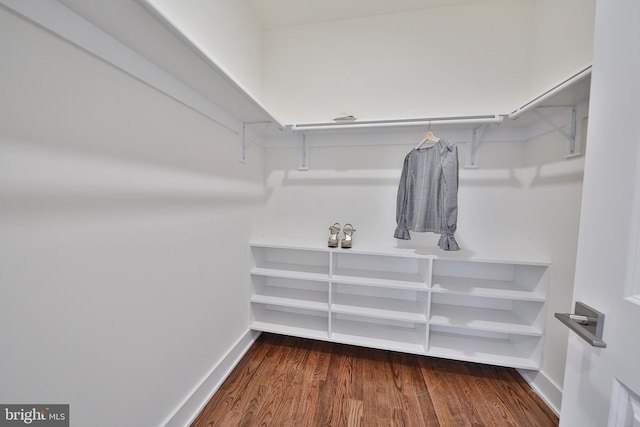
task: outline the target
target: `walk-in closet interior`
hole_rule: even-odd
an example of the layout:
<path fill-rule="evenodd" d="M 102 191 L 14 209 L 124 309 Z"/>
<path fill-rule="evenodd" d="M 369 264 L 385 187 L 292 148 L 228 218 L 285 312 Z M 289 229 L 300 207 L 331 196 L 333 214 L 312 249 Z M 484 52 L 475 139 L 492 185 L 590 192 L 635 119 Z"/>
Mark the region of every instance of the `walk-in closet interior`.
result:
<path fill-rule="evenodd" d="M 113 0 L 93 3 L 82 0 L 0 0 L 0 339 L 0 402 L 70 403 L 73 425 L 186 425 L 192 420 L 261 331 L 451 359 L 514 367 L 555 412 L 560 413 L 568 331 L 553 314 L 571 311 L 589 110 L 595 0 L 320 1 L 278 0 Z M 457 252 L 438 248 L 439 234 L 411 231 L 411 240 L 395 239 L 397 195 L 404 159 L 428 130 L 458 148 Z M 353 224 L 353 248 L 328 248 L 329 226 Z"/>

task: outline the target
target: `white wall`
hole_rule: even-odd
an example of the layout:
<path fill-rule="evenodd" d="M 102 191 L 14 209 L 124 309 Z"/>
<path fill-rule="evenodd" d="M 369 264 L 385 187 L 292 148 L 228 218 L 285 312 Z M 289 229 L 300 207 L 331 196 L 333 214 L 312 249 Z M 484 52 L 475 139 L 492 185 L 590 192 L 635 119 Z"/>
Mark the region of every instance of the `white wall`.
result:
<path fill-rule="evenodd" d="M 310 171 L 297 170 L 298 150 L 292 147 L 268 148 L 265 153 L 266 197 L 263 231 L 258 234 L 268 237 L 296 238 L 314 240 L 325 240 L 329 226 L 335 222 L 351 222 L 358 231 L 355 236 L 362 244 L 393 246 L 397 244 L 429 248 L 442 253 L 437 247 L 437 236 L 427 233 L 412 233 L 412 241 L 401 242 L 394 238 L 396 195 L 404 157 L 422 133 L 400 132 L 338 136 L 309 136 L 315 143 L 310 148 Z M 553 216 L 555 204 L 559 206 L 559 216 L 574 219 L 565 205 L 578 203 L 564 194 L 566 190 L 580 199 L 581 160 L 568 161 L 564 159 L 565 141 L 559 134 L 549 133 L 526 144 L 521 142 L 487 142 L 481 146 L 478 155 L 479 169 L 464 169 L 466 143 L 459 141 L 459 207 L 457 240 L 466 252 L 514 252 L 533 255 L 549 260 L 555 238 L 564 228 L 564 222 Z M 335 144 L 342 138 L 352 142 L 364 139 L 372 143 L 389 145 L 322 146 L 323 141 L 331 139 Z M 556 230 L 539 234 L 555 220 L 561 230 Z M 539 212 L 545 210 L 545 221 L 540 220 Z M 555 199 L 557 188 L 561 195 L 560 201 Z M 575 247 L 575 239 L 567 239 Z M 522 239 L 529 244 L 523 248 Z"/>
<path fill-rule="evenodd" d="M 0 8 L 0 57 L 2 72 L 0 83 L 0 309 L 0 401 L 4 403 L 70 403 L 72 426 L 159 426 L 248 329 L 248 231 L 263 200 L 262 150 L 252 145 L 247 165 L 236 163 L 236 135 L 151 88 Z"/>
<path fill-rule="evenodd" d="M 593 39 L 595 20 L 595 0 L 535 0 L 534 8 L 533 42 L 531 56 L 531 96 L 537 96 L 585 66 L 591 65 L 593 56 Z M 522 103 L 529 100 L 523 98 Z"/>
<path fill-rule="evenodd" d="M 256 99 L 263 100 L 263 60 L 262 27 L 247 0 L 180 0 L 145 0 L 169 19 L 176 28 L 197 45 L 199 49 L 211 59 L 234 80 Z"/>
<path fill-rule="evenodd" d="M 564 376 L 569 330 L 554 317 L 555 312 L 572 312 L 572 299 L 584 169 L 584 156 L 564 159 L 568 142 L 555 131 L 528 141 L 525 146 L 526 167 L 522 169 L 523 197 L 525 209 L 519 221 L 523 223 L 522 232 L 516 242 L 551 261 L 552 265 L 552 275 L 547 312 L 547 331 L 542 372 L 527 377 L 545 396 L 554 409 L 559 412 Z M 586 121 L 581 125 L 586 128 Z"/>
<path fill-rule="evenodd" d="M 530 56 L 533 5 L 528 1 L 495 0 L 479 4 L 459 5 L 373 17 L 265 31 L 265 99 L 276 115 L 291 123 L 329 121 L 344 111 L 350 111 L 361 119 L 424 117 L 455 115 L 491 114 L 512 111 L 517 101 L 528 95 L 530 76 Z"/>
<path fill-rule="evenodd" d="M 268 148 L 265 153 L 266 183 L 265 234 L 270 237 L 277 237 L 325 240 L 328 236 L 328 227 L 335 222 L 351 222 L 357 230 L 355 239 L 364 244 L 387 246 L 403 245 L 432 248 L 437 251 L 438 236 L 428 233 L 414 233 L 410 242 L 401 242 L 394 238 L 396 197 L 403 161 L 406 154 L 420 139 L 423 132 L 403 132 L 338 135 L 308 135 L 307 140 L 310 144 L 310 171 L 297 171 L 297 148 Z M 520 217 L 524 210 L 522 184 L 516 172 L 524 165 L 524 143 L 484 143 L 478 155 L 479 169 L 460 169 L 459 210 L 457 239 L 461 246 L 468 252 L 520 249 L 510 236 L 521 228 Z M 389 144 L 342 147 L 330 145 L 339 144 L 341 140 L 352 143 L 363 141 L 372 144 Z M 462 166 L 465 160 L 465 143 L 459 143 L 459 159 Z M 445 131 L 437 133 L 443 137 L 447 136 Z"/>

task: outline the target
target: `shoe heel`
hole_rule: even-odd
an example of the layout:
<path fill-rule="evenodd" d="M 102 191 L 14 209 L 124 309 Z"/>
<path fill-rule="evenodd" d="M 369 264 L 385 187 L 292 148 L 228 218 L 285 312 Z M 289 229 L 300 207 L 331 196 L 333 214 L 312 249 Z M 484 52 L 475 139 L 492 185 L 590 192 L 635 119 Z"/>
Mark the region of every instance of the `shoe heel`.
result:
<path fill-rule="evenodd" d="M 353 239 L 353 233 L 356 231 L 351 224 L 346 224 L 343 229 L 344 237 L 342 240 L 341 244 L 342 248 L 343 248 L 347 249 L 352 247 Z"/>
<path fill-rule="evenodd" d="M 330 235 L 329 239 L 328 240 L 328 247 L 338 247 L 339 245 L 339 239 L 338 235 L 340 232 L 340 225 L 339 223 L 335 223 L 334 225 L 329 227 Z"/>

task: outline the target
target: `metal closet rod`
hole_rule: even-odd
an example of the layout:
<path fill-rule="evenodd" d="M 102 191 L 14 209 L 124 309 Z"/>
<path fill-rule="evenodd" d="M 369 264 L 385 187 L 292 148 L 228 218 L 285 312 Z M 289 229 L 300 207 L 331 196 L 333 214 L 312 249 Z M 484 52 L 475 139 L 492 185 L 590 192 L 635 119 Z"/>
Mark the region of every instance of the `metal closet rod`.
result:
<path fill-rule="evenodd" d="M 548 90 L 509 114 L 509 119 L 516 119 L 524 113 L 540 105 L 558 93 L 578 82 L 591 74 L 592 68 L 591 64 L 575 74 L 566 79 L 552 88 Z"/>
<path fill-rule="evenodd" d="M 405 119 L 372 120 L 364 121 L 357 121 L 341 123 L 323 123 L 295 124 L 291 125 L 291 131 L 307 131 L 324 130 L 347 129 L 365 128 L 388 127 L 404 127 L 417 126 L 440 125 L 460 125 L 483 124 L 497 124 L 502 122 L 504 117 L 498 113 L 493 115 L 463 116 L 444 117 Z"/>

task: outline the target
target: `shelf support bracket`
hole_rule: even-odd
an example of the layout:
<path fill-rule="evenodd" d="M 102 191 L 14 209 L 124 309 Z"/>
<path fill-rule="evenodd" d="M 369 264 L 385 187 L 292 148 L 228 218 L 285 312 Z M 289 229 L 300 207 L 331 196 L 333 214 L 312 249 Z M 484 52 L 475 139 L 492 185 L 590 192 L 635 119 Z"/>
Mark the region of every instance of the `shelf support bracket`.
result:
<path fill-rule="evenodd" d="M 471 140 L 469 144 L 467 144 L 467 152 L 465 158 L 465 169 L 477 169 L 477 154 L 479 146 L 483 142 L 485 133 L 487 128 L 487 124 L 484 124 L 477 127 L 472 130 L 472 135 Z"/>
<path fill-rule="evenodd" d="M 299 139 L 298 152 L 298 170 L 309 170 L 309 149 L 305 134 L 306 133 L 302 132 L 298 134 Z"/>
<path fill-rule="evenodd" d="M 578 106 L 574 105 L 569 106 L 541 106 L 532 109 L 533 113 L 540 119 L 545 122 L 567 139 L 568 143 L 568 148 L 566 158 L 578 156 L 581 154 L 577 146 L 578 138 Z M 546 116 L 539 111 L 539 110 L 545 108 L 566 108 L 571 110 L 570 127 L 569 132 L 559 126 Z"/>
<path fill-rule="evenodd" d="M 259 121 L 255 122 L 247 122 L 243 123 L 239 133 L 238 134 L 238 151 L 237 157 L 239 162 L 245 163 L 247 159 L 247 149 L 251 143 L 248 136 L 248 126 L 253 125 L 262 125 L 272 123 L 269 121 Z"/>
<path fill-rule="evenodd" d="M 238 161 L 242 163 L 246 162 L 247 155 L 247 151 L 248 143 L 246 133 L 246 128 L 247 124 L 243 123 L 239 134 L 238 147 L 238 151 L 237 158 L 238 156 Z"/>

